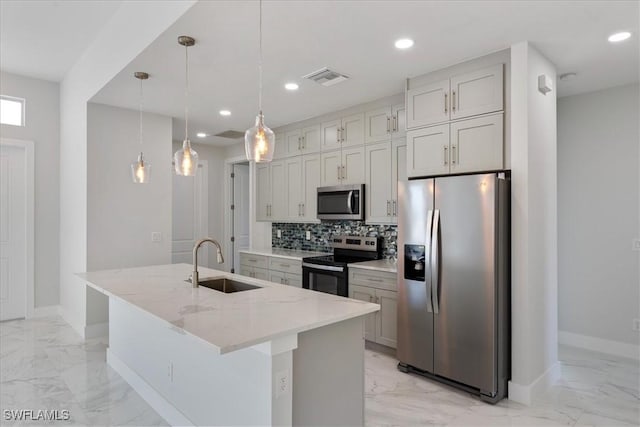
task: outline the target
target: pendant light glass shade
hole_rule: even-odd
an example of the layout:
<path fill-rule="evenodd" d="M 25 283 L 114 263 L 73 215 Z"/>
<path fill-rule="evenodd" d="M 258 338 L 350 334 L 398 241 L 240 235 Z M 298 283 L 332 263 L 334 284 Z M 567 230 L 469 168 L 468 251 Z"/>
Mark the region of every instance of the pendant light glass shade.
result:
<path fill-rule="evenodd" d="M 259 94 L 258 105 L 259 113 L 256 118 L 255 126 L 249 129 L 245 133 L 245 148 L 246 156 L 249 161 L 254 161 L 257 163 L 270 162 L 272 161 L 275 148 L 275 134 L 271 129 L 264 125 L 264 117 L 262 111 L 262 0 L 258 4 L 260 9 L 259 18 Z"/>
<path fill-rule="evenodd" d="M 180 36 L 178 39 L 178 43 L 185 47 L 185 140 L 184 138 L 182 149 L 177 151 L 174 155 L 174 165 L 175 173 L 180 176 L 195 176 L 198 168 L 198 155 L 196 151 L 192 149 L 188 134 L 188 100 L 189 88 L 188 47 L 195 45 L 195 39 L 188 36 Z"/>
<path fill-rule="evenodd" d="M 177 151 L 174 155 L 174 166 L 176 174 L 182 176 L 195 176 L 197 171 L 198 161 L 198 153 L 192 148 L 189 139 L 184 139 L 182 149 Z"/>
<path fill-rule="evenodd" d="M 132 178 L 134 183 L 148 183 L 150 179 L 151 175 L 151 164 L 146 162 L 143 157 L 143 153 L 141 152 L 138 157 L 137 161 L 136 161 L 131 164 L 131 168 Z"/>
<path fill-rule="evenodd" d="M 134 183 L 138 184 L 149 183 L 151 176 L 151 164 L 145 161 L 143 156 L 143 152 L 141 151 L 136 161 L 131 163 L 131 167 L 132 179 Z M 135 72 L 134 77 L 140 80 L 140 89 L 139 112 L 139 142 L 142 147 L 143 142 L 142 119 L 142 107 L 143 97 L 142 82 L 150 77 L 146 72 Z"/>
<path fill-rule="evenodd" d="M 273 158 L 275 142 L 275 134 L 271 129 L 264 125 L 264 117 L 261 111 L 256 118 L 255 126 L 249 129 L 245 133 L 245 149 L 247 159 L 255 161 L 256 163 L 271 162 Z"/>

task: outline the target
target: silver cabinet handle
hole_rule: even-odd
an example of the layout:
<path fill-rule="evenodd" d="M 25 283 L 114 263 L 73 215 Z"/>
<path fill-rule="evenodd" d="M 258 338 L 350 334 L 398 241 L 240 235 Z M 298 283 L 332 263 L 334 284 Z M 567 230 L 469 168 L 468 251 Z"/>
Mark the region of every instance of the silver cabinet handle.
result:
<path fill-rule="evenodd" d="M 456 94 L 455 90 L 453 91 L 452 92 L 452 110 L 455 114 L 456 108 Z"/>
<path fill-rule="evenodd" d="M 269 214 L 268 211 L 269 213 L 268 209 L 268 205 L 269 204 L 265 205 L 265 215 L 267 218 Z"/>
<path fill-rule="evenodd" d="M 305 149 L 306 147 L 306 137 L 304 136 L 301 137 L 302 143 L 302 149 Z"/>
<path fill-rule="evenodd" d="M 389 116 L 388 118 L 387 116 L 387 133 L 390 133 L 390 128 L 391 126 L 390 121 L 391 121 Z"/>
<path fill-rule="evenodd" d="M 431 244 L 431 273 L 432 277 L 431 296 L 434 314 L 439 314 L 439 309 L 438 295 L 439 287 L 439 276 L 440 250 L 439 246 L 440 224 L 440 212 L 437 208 L 434 212 L 433 226 Z"/>
<path fill-rule="evenodd" d="M 341 166 L 337 166 L 337 179 L 340 180 L 341 178 L 340 174 L 341 172 Z"/>
<path fill-rule="evenodd" d="M 387 216 L 390 216 L 391 214 L 391 204 L 390 200 L 387 200 Z"/>
<path fill-rule="evenodd" d="M 451 158 L 452 156 L 451 162 L 454 166 L 456 163 L 456 146 L 454 145 L 452 145 L 451 151 L 452 149 L 452 153 Z"/>
<path fill-rule="evenodd" d="M 383 280 L 379 278 L 377 278 L 369 277 L 368 280 L 374 282 L 383 282 Z"/>
<path fill-rule="evenodd" d="M 393 115 L 392 120 L 393 122 L 392 129 L 395 132 L 399 131 L 398 130 L 398 120 L 397 115 Z"/>
<path fill-rule="evenodd" d="M 445 115 L 448 111 L 448 101 L 447 103 L 448 94 L 446 91 L 444 94 L 444 109 Z"/>
<path fill-rule="evenodd" d="M 393 216 L 397 216 L 397 204 L 396 200 L 394 200 L 392 201 L 393 207 L 392 212 L 393 210 Z"/>
<path fill-rule="evenodd" d="M 447 165 L 448 163 L 448 147 L 446 146 L 444 146 L 444 165 Z"/>
<path fill-rule="evenodd" d="M 347 178 L 346 175 L 346 168 L 343 164 L 342 169 L 342 179 L 346 179 Z"/>
<path fill-rule="evenodd" d="M 305 209 L 306 211 L 305 206 L 305 205 L 306 204 L 302 203 L 302 216 L 306 215 L 305 214 Z"/>
<path fill-rule="evenodd" d="M 339 128 L 341 129 L 340 136 L 341 134 L 341 142 L 344 142 L 345 138 L 344 140 L 344 129 L 343 127 Z"/>
<path fill-rule="evenodd" d="M 280 263 L 279 265 L 284 268 L 290 268 L 290 265 L 288 264 Z"/>
<path fill-rule="evenodd" d="M 337 143 L 341 143 L 341 128 L 337 128 L 336 132 L 337 134 Z"/>
<path fill-rule="evenodd" d="M 297 149 L 300 150 L 300 137 L 298 137 L 298 142 Z"/>

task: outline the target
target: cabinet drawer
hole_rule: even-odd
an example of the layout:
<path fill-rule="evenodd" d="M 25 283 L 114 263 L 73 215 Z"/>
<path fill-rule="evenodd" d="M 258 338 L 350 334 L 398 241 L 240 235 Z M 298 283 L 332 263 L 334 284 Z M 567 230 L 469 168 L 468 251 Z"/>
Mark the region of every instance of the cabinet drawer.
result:
<path fill-rule="evenodd" d="M 271 257 L 269 263 L 269 270 L 276 271 L 295 274 L 301 274 L 301 261 L 289 259 L 287 258 Z"/>
<path fill-rule="evenodd" d="M 350 267 L 349 272 L 349 284 L 368 286 L 379 289 L 395 291 L 397 290 L 397 275 L 392 273 L 360 269 Z"/>
<path fill-rule="evenodd" d="M 302 275 L 298 274 L 287 274 L 286 281 L 287 284 L 295 287 L 302 288 Z"/>
<path fill-rule="evenodd" d="M 240 264 L 246 266 L 263 268 L 268 269 L 268 257 L 259 255 L 248 254 L 242 253 L 240 256 Z"/>

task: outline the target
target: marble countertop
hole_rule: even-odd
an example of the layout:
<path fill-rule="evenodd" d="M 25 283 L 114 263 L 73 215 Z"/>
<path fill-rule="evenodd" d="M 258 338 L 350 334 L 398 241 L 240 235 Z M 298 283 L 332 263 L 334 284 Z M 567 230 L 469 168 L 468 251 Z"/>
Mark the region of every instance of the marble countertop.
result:
<path fill-rule="evenodd" d="M 173 327 L 213 345 L 222 354 L 248 347 L 277 338 L 306 331 L 378 311 L 379 305 L 319 292 L 279 284 L 201 267 L 199 269 L 200 278 L 227 277 L 243 282 L 260 286 L 262 289 L 226 294 L 203 287 L 193 288 L 185 279 L 190 275 L 192 266 L 188 264 L 174 264 L 123 269 L 98 271 L 78 274 L 89 286 L 110 297 L 122 300 L 166 322 L 168 327 Z"/>
<path fill-rule="evenodd" d="M 377 260 L 360 262 L 348 264 L 348 267 L 357 268 L 387 272 L 393 273 L 397 273 L 397 262 L 393 260 L 386 259 Z"/>
<path fill-rule="evenodd" d="M 331 254 L 326 252 L 318 252 L 299 250 L 294 249 L 274 248 L 255 248 L 253 249 L 243 249 L 238 252 L 242 253 L 253 254 L 255 255 L 272 256 L 297 260 L 302 260 L 302 258 L 309 257 Z"/>

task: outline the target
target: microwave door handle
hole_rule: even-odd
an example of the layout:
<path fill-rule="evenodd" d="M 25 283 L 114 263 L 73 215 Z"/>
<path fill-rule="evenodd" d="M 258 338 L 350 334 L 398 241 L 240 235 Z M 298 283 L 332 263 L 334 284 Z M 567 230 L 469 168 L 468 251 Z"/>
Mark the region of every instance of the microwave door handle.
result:
<path fill-rule="evenodd" d="M 349 214 L 352 214 L 353 212 L 352 203 L 353 193 L 354 193 L 353 191 L 349 191 L 347 199 L 347 207 Z"/>

